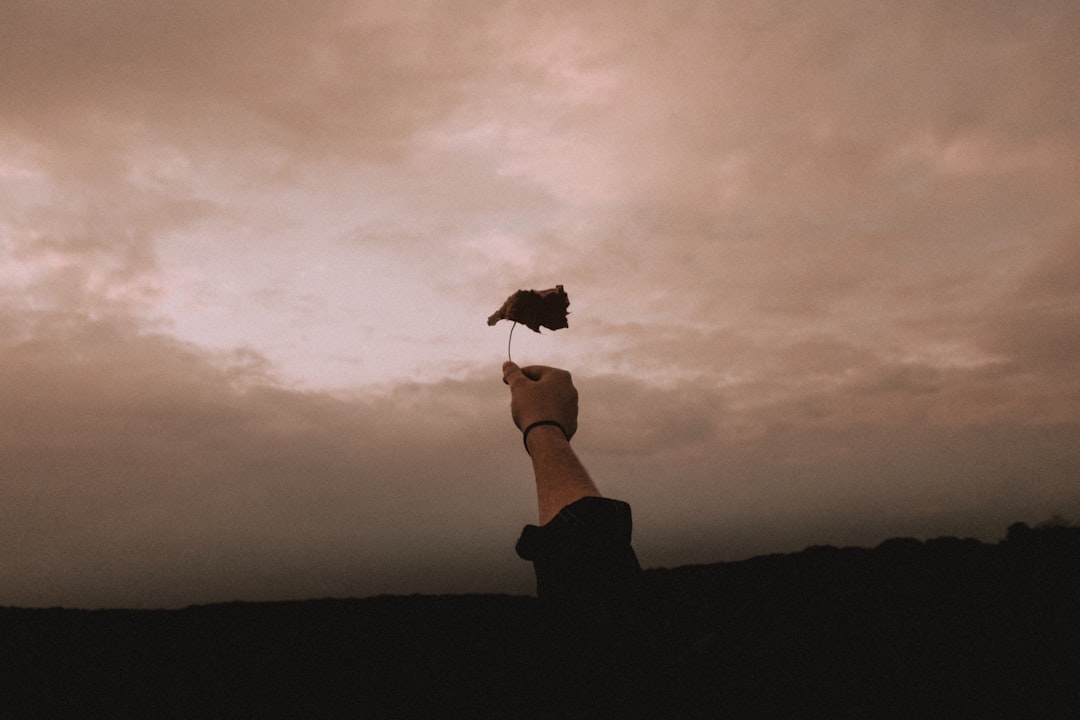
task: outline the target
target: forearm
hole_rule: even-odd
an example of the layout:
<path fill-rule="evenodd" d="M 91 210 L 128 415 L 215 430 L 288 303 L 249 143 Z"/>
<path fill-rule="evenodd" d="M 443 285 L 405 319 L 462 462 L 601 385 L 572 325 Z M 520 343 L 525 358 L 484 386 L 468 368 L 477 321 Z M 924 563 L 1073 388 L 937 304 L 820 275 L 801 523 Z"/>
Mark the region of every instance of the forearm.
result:
<path fill-rule="evenodd" d="M 527 442 L 536 480 L 539 517 L 539 524 L 544 525 L 557 515 L 562 508 L 584 497 L 600 497 L 600 493 L 561 430 L 554 426 L 539 426 L 530 431 Z"/>

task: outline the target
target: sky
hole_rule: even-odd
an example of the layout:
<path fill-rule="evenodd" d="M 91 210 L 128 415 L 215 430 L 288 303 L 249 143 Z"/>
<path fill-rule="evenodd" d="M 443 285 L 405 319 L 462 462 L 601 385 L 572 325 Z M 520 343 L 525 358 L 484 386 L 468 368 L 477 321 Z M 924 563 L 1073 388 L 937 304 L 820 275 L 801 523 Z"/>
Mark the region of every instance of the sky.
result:
<path fill-rule="evenodd" d="M 6 0 L 0 13 L 0 605 L 164 608 L 203 603 L 422 593 L 533 592 L 532 569 L 512 552 L 522 525 L 536 521 L 535 488 L 501 377 L 511 326 L 485 322 L 513 291 L 563 285 L 570 299 L 569 328 L 537 335 L 519 326 L 509 349 L 516 363 L 567 367 L 582 396 L 577 451 L 603 493 L 632 503 L 635 549 L 646 568 L 731 560 L 825 544 L 873 546 L 890 537 L 966 536 L 996 542 L 1014 521 L 1080 520 L 1080 5 L 1070 0 L 994 1 L 525 2 Z"/>

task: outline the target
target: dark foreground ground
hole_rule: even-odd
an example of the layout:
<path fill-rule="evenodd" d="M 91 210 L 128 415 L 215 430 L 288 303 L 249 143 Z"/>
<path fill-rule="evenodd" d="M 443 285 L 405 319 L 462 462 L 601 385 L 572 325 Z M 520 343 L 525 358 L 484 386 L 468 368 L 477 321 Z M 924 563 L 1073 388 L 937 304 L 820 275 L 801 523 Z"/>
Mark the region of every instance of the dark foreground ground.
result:
<path fill-rule="evenodd" d="M 953 538 L 889 540 L 875 549 L 821 547 L 738 562 L 645 572 L 642 601 L 624 632 L 604 640 L 570 639 L 553 630 L 532 598 L 507 596 L 423 596 L 199 606 L 176 611 L 95 611 L 0 608 L 0 718 L 558 718 L 562 717 L 735 718 L 1080 718 L 1080 528 L 1031 529 L 1017 523 L 997 545 Z"/>

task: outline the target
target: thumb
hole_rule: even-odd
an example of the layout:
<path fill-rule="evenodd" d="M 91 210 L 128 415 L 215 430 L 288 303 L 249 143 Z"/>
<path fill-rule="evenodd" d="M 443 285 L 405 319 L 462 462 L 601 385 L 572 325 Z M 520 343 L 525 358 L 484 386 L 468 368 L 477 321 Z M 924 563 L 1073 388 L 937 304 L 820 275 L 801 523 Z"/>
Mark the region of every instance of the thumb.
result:
<path fill-rule="evenodd" d="M 512 383 L 520 379 L 525 379 L 525 377 L 518 365 L 512 361 L 505 361 L 502 366 L 503 374 L 503 382 L 508 385 L 512 385 Z"/>

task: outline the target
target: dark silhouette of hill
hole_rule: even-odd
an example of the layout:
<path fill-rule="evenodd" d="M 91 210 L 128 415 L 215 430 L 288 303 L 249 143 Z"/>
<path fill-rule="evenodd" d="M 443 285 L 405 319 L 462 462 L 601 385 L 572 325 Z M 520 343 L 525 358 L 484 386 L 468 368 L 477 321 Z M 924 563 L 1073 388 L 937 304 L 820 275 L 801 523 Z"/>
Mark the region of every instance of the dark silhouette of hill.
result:
<path fill-rule="evenodd" d="M 897 537 L 873 549 L 822 547 L 736 562 L 645 571 L 636 610 L 615 636 L 592 637 L 586 629 L 554 629 L 534 598 L 513 596 L 390 596 L 351 600 L 225 604 L 156 611 L 0 608 L 0 716 L 7 718 L 511 718 L 606 717 L 840 718 L 1080 718 L 1080 527 L 1032 528 L 1019 523 L 997 544 L 948 537 L 925 541 Z"/>

